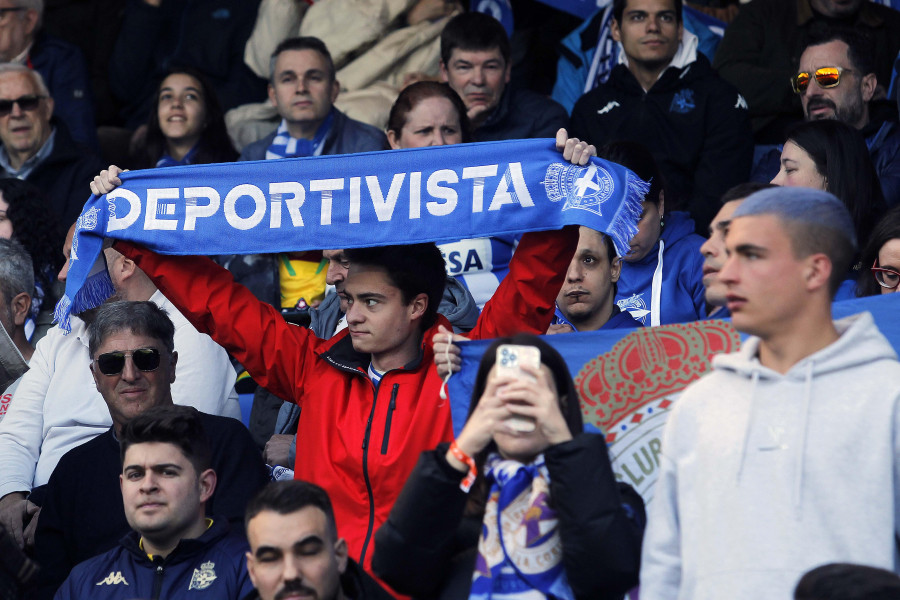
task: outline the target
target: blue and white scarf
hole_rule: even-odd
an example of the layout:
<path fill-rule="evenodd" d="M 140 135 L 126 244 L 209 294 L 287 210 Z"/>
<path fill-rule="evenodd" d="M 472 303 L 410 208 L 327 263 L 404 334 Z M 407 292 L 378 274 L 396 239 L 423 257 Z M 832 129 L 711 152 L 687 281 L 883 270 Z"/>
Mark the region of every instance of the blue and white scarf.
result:
<path fill-rule="evenodd" d="M 100 257 L 104 238 L 132 241 L 162 254 L 187 255 L 246 254 L 450 241 L 465 238 L 559 229 L 567 225 L 585 225 L 611 236 L 621 256 L 628 251 L 648 185 L 626 168 L 594 157 L 585 168 L 564 162 L 552 139 L 491 142 L 283 160 L 183 166 L 121 173 L 122 186 L 104 196 L 89 198 L 77 222 L 65 295 L 57 305 L 56 318 L 66 330 L 69 315 L 100 305 L 113 291 Z"/>
<path fill-rule="evenodd" d="M 550 478 L 542 454 L 527 466 L 515 460 L 505 460 L 493 453 L 486 462 L 486 478 L 491 487 L 485 511 L 469 600 L 525 600 L 551 598 L 575 600 L 565 574 L 556 512 L 550 507 L 549 496 Z"/>
<path fill-rule="evenodd" d="M 317 130 L 313 140 L 293 138 L 288 131 L 287 123 L 283 118 L 279 126 L 275 136 L 266 153 L 266 160 L 307 157 L 320 155 L 323 147 L 325 139 L 331 128 L 334 118 L 334 108 L 326 118 Z"/>
<path fill-rule="evenodd" d="M 197 152 L 198 144 L 195 144 L 180 160 L 174 158 L 166 151 L 161 158 L 157 162 L 155 166 L 159 168 L 188 165 L 193 163 L 193 159 Z"/>

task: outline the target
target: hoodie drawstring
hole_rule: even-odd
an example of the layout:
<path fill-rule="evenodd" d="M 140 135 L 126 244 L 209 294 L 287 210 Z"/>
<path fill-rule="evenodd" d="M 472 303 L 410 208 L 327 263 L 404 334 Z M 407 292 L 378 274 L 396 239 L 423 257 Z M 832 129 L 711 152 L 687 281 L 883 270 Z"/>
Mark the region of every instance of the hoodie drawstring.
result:
<path fill-rule="evenodd" d="M 812 389 L 812 383 L 814 360 L 808 360 L 806 367 L 806 375 L 804 385 L 804 389 L 800 438 L 796 454 L 793 497 L 792 499 L 795 513 L 795 519 L 800 520 L 801 516 L 802 494 L 805 460 L 805 449 L 807 438 Z"/>
<path fill-rule="evenodd" d="M 754 403 L 755 393 L 759 378 L 759 370 L 756 366 L 752 371 L 751 380 L 750 401 L 748 417 L 744 431 L 736 477 L 736 485 L 740 484 L 742 472 L 747 453 L 749 439 L 755 413 L 755 401 Z"/>
<path fill-rule="evenodd" d="M 665 243 L 661 237 L 659 243 L 658 257 L 657 266 L 653 274 L 651 292 L 651 326 L 659 326 L 661 318 L 660 311 L 663 270 L 664 253 Z"/>

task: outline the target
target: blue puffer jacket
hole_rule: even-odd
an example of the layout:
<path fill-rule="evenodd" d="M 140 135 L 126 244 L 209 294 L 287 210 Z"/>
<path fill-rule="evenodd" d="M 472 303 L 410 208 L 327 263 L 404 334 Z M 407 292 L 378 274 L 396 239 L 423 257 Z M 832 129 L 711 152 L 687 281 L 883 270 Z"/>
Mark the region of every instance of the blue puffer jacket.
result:
<path fill-rule="evenodd" d="M 699 250 L 705 239 L 694 233 L 694 224 L 687 213 L 675 211 L 665 213 L 665 224 L 658 243 L 642 260 L 635 262 L 623 262 L 616 301 L 621 310 L 630 312 L 633 317 L 647 326 L 653 325 L 685 322 L 705 318 L 705 292 L 702 281 L 703 257 Z M 659 321 L 654 323 L 653 299 L 657 294 L 659 298 Z M 659 285 L 654 287 L 654 275 L 659 271 Z M 662 257 L 658 256 L 661 243 L 663 247 Z"/>
<path fill-rule="evenodd" d="M 82 563 L 75 568 L 55 596 L 55 600 L 77 600 L 87 598 L 108 600 L 125 600 L 135 598 L 177 600 L 184 598 L 190 600 L 236 600 L 245 596 L 254 589 L 246 569 L 245 552 L 249 549 L 242 532 L 230 530 L 227 518 L 216 518 L 210 528 L 199 538 L 182 540 L 166 559 L 155 557 L 152 561 L 139 545 L 140 536 L 135 532 L 128 533 L 116 548 Z"/>

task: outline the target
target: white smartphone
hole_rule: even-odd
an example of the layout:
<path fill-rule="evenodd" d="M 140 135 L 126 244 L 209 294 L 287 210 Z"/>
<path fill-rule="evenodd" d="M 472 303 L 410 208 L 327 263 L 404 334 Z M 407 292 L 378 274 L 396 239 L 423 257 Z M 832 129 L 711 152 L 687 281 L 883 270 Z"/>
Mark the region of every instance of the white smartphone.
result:
<path fill-rule="evenodd" d="M 503 344 L 496 349 L 496 364 L 498 369 L 515 377 L 535 381 L 534 377 L 522 370 L 521 366 L 529 366 L 536 369 L 540 367 L 540 351 L 537 347 L 521 345 Z M 524 433 L 532 432 L 537 428 L 534 420 L 526 417 L 518 416 L 513 416 L 506 419 L 507 426 L 514 431 Z"/>

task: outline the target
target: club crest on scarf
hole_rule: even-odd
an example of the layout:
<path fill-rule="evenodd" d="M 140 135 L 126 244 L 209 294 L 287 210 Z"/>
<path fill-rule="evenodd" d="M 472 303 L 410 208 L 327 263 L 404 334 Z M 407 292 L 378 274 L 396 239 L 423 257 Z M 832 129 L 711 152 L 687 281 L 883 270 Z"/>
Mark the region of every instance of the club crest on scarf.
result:
<path fill-rule="evenodd" d="M 614 182 L 608 171 L 598 165 L 592 164 L 585 167 L 581 167 L 564 163 L 552 163 L 547 170 L 545 178 L 542 182 L 546 189 L 548 198 L 555 203 L 565 199 L 563 210 L 574 209 L 586 210 L 602 216 L 601 205 L 610 199 L 615 189 Z"/>

